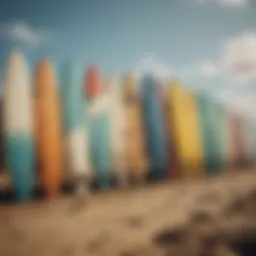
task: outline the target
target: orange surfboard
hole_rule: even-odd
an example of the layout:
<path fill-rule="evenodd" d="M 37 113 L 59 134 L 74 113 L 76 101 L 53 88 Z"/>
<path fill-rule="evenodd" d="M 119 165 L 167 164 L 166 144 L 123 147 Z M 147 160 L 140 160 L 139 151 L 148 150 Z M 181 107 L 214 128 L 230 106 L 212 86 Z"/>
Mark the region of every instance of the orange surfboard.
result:
<path fill-rule="evenodd" d="M 40 61 L 36 69 L 35 84 L 35 97 L 36 131 L 38 158 L 40 173 L 40 183 L 48 196 L 51 197 L 57 196 L 60 192 L 62 180 L 62 150 L 61 135 L 60 104 L 55 77 L 54 71 L 50 61 L 45 59 Z"/>

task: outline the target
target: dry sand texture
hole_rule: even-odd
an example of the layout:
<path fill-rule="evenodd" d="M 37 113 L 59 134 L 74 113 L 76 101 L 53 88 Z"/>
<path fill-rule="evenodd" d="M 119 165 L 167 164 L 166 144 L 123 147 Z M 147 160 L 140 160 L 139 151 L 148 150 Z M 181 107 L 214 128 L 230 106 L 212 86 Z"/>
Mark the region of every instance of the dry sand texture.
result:
<path fill-rule="evenodd" d="M 70 196 L 56 200 L 35 202 L 17 205 L 0 205 L 0 255 L 6 256 L 13 255 L 53 256 L 62 255 L 78 256 L 87 255 L 91 256 L 98 255 L 108 256 L 163 255 L 196 255 L 235 255 L 227 246 L 228 242 L 250 233 L 256 231 L 256 171 L 251 169 L 222 175 L 218 177 L 194 181 L 179 181 L 162 185 L 156 185 L 133 189 L 126 191 L 115 191 L 105 194 L 99 194 L 93 195 L 88 203 L 78 208 L 74 208 L 74 198 Z M 201 254 L 205 247 L 208 254 Z"/>

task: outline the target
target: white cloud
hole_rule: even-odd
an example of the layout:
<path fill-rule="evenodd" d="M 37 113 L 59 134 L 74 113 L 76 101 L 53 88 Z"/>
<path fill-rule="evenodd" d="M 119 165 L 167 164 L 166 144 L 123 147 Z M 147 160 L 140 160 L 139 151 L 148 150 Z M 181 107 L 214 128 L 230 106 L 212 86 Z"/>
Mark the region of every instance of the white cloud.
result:
<path fill-rule="evenodd" d="M 231 90 L 226 90 L 215 94 L 216 99 L 221 102 L 228 107 L 226 108 L 231 110 L 230 111 L 237 113 L 245 117 L 248 117 L 256 119 L 256 111 L 255 113 L 256 105 L 256 95 L 255 95 L 251 93 L 241 93 Z"/>
<path fill-rule="evenodd" d="M 146 53 L 146 54 L 142 56 L 136 65 L 134 70 L 135 76 L 139 79 L 142 75 L 150 73 L 161 79 L 166 79 L 170 77 L 174 74 L 174 70 L 168 65 L 158 58 L 152 53 Z"/>
<path fill-rule="evenodd" d="M 196 2 L 203 5 L 204 4 L 218 4 L 224 7 L 234 7 L 236 8 L 245 7 L 249 4 L 249 0 L 196 0 Z"/>
<path fill-rule="evenodd" d="M 17 42 L 32 46 L 38 45 L 40 43 L 46 39 L 48 35 L 42 31 L 39 30 L 24 22 L 12 22 L 10 23 L 5 23 L 1 25 L 0 26 L 0 36 L 4 38 L 12 40 L 15 42 Z"/>
<path fill-rule="evenodd" d="M 207 76 L 211 77 L 216 76 L 219 74 L 219 71 L 217 67 L 216 63 L 212 62 L 214 61 L 210 61 L 204 60 L 206 61 L 202 61 L 198 66 L 198 69 L 199 73 L 203 75 L 203 76 Z"/>
<path fill-rule="evenodd" d="M 202 75 L 208 77 L 224 76 L 229 78 L 233 82 L 241 84 L 252 82 L 256 81 L 256 32 L 246 32 L 240 36 L 235 38 L 228 39 L 222 44 L 220 57 L 215 60 L 205 60 L 200 63 L 197 67 L 198 72 Z"/>

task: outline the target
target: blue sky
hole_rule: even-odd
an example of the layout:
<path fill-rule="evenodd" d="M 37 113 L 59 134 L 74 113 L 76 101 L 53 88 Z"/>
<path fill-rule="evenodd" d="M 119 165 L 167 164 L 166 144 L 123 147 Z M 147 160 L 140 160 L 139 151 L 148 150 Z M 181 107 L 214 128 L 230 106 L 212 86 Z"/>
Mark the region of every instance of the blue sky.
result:
<path fill-rule="evenodd" d="M 51 56 L 57 66 L 71 58 L 85 66 L 96 64 L 106 73 L 122 74 L 127 71 L 139 71 L 148 66 L 156 70 L 163 76 L 175 75 L 181 78 L 185 83 L 211 91 L 224 91 L 228 94 L 242 91 L 246 93 L 254 88 L 254 83 L 256 79 L 256 41 L 256 1 L 252 0 L 110 0 L 75 0 L 71 1 L 53 0 L 37 1 L 27 0 L 19 1 L 19 7 L 14 0 L 2 0 L 0 8 L 0 68 L 2 69 L 6 55 L 15 47 L 21 49 L 26 55 L 31 67 L 41 56 Z M 242 56 L 244 51 L 248 52 L 247 57 Z M 242 65 L 238 72 L 233 72 Z"/>

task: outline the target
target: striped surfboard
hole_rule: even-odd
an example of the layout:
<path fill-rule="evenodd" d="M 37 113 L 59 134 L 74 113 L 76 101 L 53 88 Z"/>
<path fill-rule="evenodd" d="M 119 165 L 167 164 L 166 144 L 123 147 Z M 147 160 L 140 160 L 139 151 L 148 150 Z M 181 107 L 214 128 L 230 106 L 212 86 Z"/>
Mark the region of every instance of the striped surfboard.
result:
<path fill-rule="evenodd" d="M 109 101 L 108 96 L 103 89 L 102 80 L 99 70 L 94 67 L 90 67 L 87 72 L 85 82 L 85 91 L 88 101 L 86 108 L 86 114 L 88 114 L 89 126 L 89 133 L 91 140 L 91 152 L 93 168 L 94 168 L 100 188 L 105 189 L 109 188 L 111 184 L 111 163 L 112 159 L 111 152 L 111 140 L 110 135 L 111 135 L 109 115 L 108 111 L 109 109 Z"/>
<path fill-rule="evenodd" d="M 18 199 L 23 200 L 28 199 L 31 195 L 32 190 L 35 186 L 34 149 L 34 141 L 33 137 L 34 133 L 33 118 L 33 105 L 32 96 L 31 79 L 28 68 L 25 62 L 24 56 L 15 50 L 9 57 L 6 69 L 3 96 L 3 116 L 5 140 L 6 158 L 7 167 L 10 173 L 12 184 L 15 190 L 15 194 Z"/>
<path fill-rule="evenodd" d="M 67 163 L 68 169 L 72 178 L 75 181 L 77 192 L 89 189 L 92 178 L 92 174 L 89 150 L 88 121 L 84 113 L 85 101 L 83 93 L 83 88 L 82 71 L 74 64 L 70 62 L 63 66 L 61 72 L 61 84 L 62 106 L 62 112 L 65 136 L 65 154 L 67 157 Z"/>

